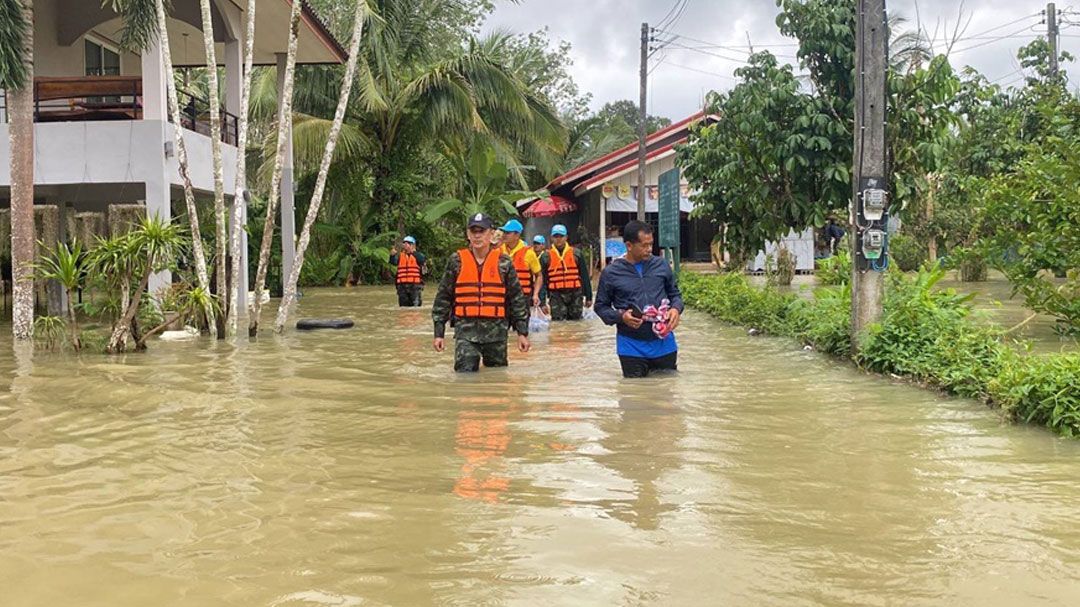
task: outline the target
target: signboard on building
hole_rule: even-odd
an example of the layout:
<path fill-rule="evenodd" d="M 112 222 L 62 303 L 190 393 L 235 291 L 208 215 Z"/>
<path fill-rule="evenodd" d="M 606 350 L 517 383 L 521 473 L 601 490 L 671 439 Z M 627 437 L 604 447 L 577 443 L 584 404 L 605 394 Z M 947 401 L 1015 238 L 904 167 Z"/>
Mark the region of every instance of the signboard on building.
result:
<path fill-rule="evenodd" d="M 659 175 L 659 246 L 663 248 L 680 249 L 680 170 L 676 167 Z"/>

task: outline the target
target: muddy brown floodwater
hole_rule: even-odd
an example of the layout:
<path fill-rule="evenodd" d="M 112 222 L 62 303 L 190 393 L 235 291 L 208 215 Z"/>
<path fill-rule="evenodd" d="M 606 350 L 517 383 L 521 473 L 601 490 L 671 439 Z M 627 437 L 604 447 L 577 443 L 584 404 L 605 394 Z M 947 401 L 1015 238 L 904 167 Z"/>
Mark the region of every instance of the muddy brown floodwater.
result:
<path fill-rule="evenodd" d="M 668 605 L 883 605 L 1076 606 L 1080 598 L 1080 445 L 1039 428 L 1008 425 L 984 405 L 874 378 L 782 339 L 756 338 L 691 312 L 679 332 L 681 374 L 631 382 L 619 379 L 612 332 L 595 321 L 563 325 L 536 337 L 533 353 L 513 356 L 510 368 L 462 378 L 451 373 L 451 357 L 430 352 L 430 310 L 398 310 L 390 289 L 311 290 L 302 303 L 302 316 L 353 316 L 358 326 L 349 331 L 297 333 L 237 345 L 206 340 L 153 344 L 150 353 L 117 358 L 17 353 L 6 340 L 0 352 L 0 605 L 17 606 Z"/>

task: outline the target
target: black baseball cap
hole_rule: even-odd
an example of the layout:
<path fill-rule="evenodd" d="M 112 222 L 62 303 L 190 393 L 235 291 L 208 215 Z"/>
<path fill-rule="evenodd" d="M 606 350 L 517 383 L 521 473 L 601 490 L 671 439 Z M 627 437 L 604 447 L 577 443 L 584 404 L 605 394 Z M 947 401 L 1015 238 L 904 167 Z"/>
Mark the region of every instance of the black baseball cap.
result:
<path fill-rule="evenodd" d="M 468 222 L 467 228 L 471 229 L 473 227 L 480 227 L 484 229 L 492 229 L 493 223 L 490 217 L 482 213 L 478 213 L 472 216 L 471 216 Z"/>

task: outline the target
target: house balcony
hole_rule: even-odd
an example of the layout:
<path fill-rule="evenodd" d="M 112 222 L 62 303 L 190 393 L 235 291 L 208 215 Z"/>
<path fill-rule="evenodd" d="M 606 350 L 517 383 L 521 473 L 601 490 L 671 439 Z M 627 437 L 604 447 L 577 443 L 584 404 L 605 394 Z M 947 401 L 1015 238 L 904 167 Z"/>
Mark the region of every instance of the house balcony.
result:
<path fill-rule="evenodd" d="M 59 123 L 138 120 L 144 119 L 142 76 L 111 76 L 37 77 L 34 81 L 34 122 L 39 123 Z M 209 100 L 185 90 L 177 90 L 182 125 L 185 129 L 210 137 L 212 130 Z M 239 124 L 238 117 L 222 109 L 220 118 L 221 142 L 233 146 L 237 145 Z M 7 122 L 8 108 L 6 93 L 0 89 L 0 121 Z M 167 119 L 172 122 L 171 112 Z"/>

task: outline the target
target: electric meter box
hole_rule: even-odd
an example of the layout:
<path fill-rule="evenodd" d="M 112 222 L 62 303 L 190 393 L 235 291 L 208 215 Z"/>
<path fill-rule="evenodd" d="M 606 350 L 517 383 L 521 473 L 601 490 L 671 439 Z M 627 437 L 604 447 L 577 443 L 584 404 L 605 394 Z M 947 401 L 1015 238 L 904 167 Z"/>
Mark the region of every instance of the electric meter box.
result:
<path fill-rule="evenodd" d="M 862 196 L 863 202 L 863 216 L 866 221 L 880 221 L 885 213 L 888 197 L 886 190 L 873 188 L 863 190 Z"/>
<path fill-rule="evenodd" d="M 865 258 L 873 260 L 880 259 L 886 246 L 886 234 L 883 230 L 871 229 L 863 232 L 862 245 L 862 252 Z"/>

